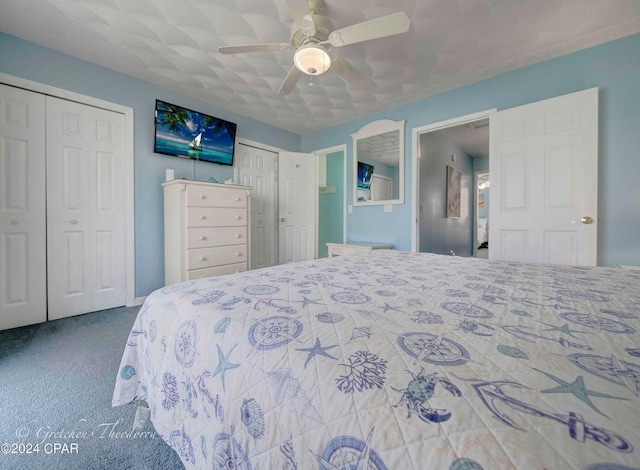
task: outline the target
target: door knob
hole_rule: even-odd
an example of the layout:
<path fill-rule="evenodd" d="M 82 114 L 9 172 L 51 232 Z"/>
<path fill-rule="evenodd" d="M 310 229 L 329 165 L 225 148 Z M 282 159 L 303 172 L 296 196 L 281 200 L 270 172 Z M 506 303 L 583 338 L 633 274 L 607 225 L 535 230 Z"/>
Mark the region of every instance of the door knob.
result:
<path fill-rule="evenodd" d="M 286 222 L 286 218 L 282 217 L 284 218 L 281 218 L 281 222 Z"/>
<path fill-rule="evenodd" d="M 591 217 L 587 216 L 583 217 L 580 220 L 582 224 L 589 224 L 593 223 L 593 219 Z"/>

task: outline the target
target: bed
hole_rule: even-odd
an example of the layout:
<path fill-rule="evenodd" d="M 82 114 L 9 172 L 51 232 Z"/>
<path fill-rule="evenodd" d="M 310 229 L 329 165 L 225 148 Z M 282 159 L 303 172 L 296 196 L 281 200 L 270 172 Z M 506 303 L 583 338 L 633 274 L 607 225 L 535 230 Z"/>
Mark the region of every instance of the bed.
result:
<path fill-rule="evenodd" d="M 604 268 L 533 265 L 388 250 L 375 251 L 274 267 L 227 276 L 190 281 L 156 290 L 144 301 L 128 339 L 115 385 L 113 406 L 134 403 L 148 405 L 155 430 L 179 455 L 186 468 L 295 469 L 555 469 L 614 470 L 638 468 L 640 457 L 640 271 Z"/>

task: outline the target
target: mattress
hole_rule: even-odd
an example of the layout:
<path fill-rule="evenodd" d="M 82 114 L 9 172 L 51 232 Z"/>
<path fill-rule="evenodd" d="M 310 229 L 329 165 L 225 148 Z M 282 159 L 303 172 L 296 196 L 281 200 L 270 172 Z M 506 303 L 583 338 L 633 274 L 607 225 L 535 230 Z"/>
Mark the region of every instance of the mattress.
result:
<path fill-rule="evenodd" d="M 623 269 L 537 265 L 385 250 L 298 263 L 172 285 L 151 293 L 141 308 L 127 342 L 115 385 L 113 404 L 147 403 L 155 429 L 178 454 L 186 468 L 295 469 L 564 469 L 605 470 L 638 468 L 640 457 L 640 272 Z"/>

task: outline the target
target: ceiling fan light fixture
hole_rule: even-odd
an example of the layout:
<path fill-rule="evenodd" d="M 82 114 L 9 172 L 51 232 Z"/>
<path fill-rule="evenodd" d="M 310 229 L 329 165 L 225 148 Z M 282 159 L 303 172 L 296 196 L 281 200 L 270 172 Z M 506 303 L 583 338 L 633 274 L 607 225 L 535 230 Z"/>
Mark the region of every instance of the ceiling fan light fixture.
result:
<path fill-rule="evenodd" d="M 328 71 L 331 65 L 331 58 L 325 49 L 318 45 L 314 44 L 308 44 L 302 46 L 297 49 L 294 55 L 294 64 L 300 71 L 308 75 L 319 75 Z"/>

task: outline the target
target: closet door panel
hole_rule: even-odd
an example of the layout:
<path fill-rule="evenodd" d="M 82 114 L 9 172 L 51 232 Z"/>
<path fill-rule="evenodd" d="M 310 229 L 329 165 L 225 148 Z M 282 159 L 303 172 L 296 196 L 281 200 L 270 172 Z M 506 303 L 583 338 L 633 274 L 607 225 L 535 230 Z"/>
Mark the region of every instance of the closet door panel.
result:
<path fill-rule="evenodd" d="M 48 307 L 50 319 L 64 317 L 124 305 L 125 301 L 124 193 L 118 186 L 124 183 L 124 118 L 120 114 L 54 98 L 47 98 L 47 198 L 49 269 Z"/>
<path fill-rule="evenodd" d="M 46 248 L 45 193 L 45 98 L 41 95 L 5 85 L 0 85 L 0 330 L 46 321 Z"/>

